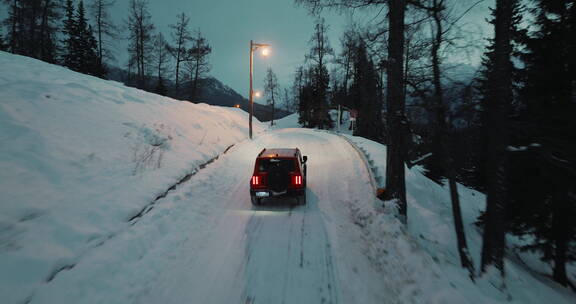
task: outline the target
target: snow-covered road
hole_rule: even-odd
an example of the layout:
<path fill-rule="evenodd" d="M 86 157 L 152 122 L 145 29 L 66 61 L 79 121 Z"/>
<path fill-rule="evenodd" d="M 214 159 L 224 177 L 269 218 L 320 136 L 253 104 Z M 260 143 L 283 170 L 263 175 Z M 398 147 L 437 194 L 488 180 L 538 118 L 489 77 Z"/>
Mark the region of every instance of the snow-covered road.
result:
<path fill-rule="evenodd" d="M 147 214 L 136 224 L 86 255 L 74 268 L 60 272 L 53 280 L 38 290 L 32 298 L 32 303 L 54 302 L 121 303 L 349 303 L 352 299 L 389 294 L 381 283 L 374 284 L 368 261 L 359 262 L 360 248 L 355 248 L 354 241 L 341 238 L 340 233 L 353 225 L 346 215 L 349 211 L 345 206 L 351 202 L 372 197 L 367 171 L 351 145 L 336 135 L 306 129 L 284 129 L 260 134 L 255 140 L 242 142 L 163 199 L 154 210 Z M 308 205 L 291 207 L 289 199 L 274 200 L 262 207 L 254 207 L 250 204 L 248 184 L 256 155 L 264 147 L 299 147 L 308 158 Z M 358 295 L 358 287 L 365 290 Z M 357 278 L 351 277 L 350 273 L 356 273 Z"/>
<path fill-rule="evenodd" d="M 194 189 L 190 194 L 203 193 L 205 200 L 220 206 L 211 216 L 215 222 L 210 230 L 189 232 L 205 234 L 203 245 L 195 252 L 185 243 L 178 249 L 181 255 L 163 272 L 157 285 L 141 301 L 146 303 L 338 303 L 338 284 L 330 240 L 327 234 L 324 216 L 318 205 L 329 203 L 336 198 L 347 194 L 332 188 L 345 162 L 342 152 L 351 153 L 348 147 L 334 136 L 310 131 L 289 130 L 276 132 L 258 137 L 254 142 L 241 144 L 230 152 L 214 172 L 206 172 L 211 182 L 204 185 L 204 189 Z M 310 158 L 308 206 L 291 207 L 292 199 L 270 200 L 265 206 L 252 207 L 248 193 L 248 179 L 251 175 L 255 157 L 262 147 L 293 147 L 299 146 Z"/>

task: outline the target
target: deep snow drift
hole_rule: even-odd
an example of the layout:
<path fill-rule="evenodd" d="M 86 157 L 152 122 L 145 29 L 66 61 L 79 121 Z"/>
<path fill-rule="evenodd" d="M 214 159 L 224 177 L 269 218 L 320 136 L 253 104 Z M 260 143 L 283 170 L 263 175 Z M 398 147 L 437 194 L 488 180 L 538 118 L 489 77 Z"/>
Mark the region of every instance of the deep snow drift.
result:
<path fill-rule="evenodd" d="M 229 146 L 247 138 L 247 114 L 240 109 L 219 107 L 178 101 L 124 86 L 120 83 L 98 79 L 26 57 L 0 52 L 0 298 L 2 303 L 14 303 L 23 300 L 39 286 L 52 279 L 58 270 L 71 266 L 88 250 L 97 246 L 129 225 L 128 220 L 171 185 L 203 163 L 221 153 Z M 262 125 L 255 119 L 255 133 L 262 132 Z"/>

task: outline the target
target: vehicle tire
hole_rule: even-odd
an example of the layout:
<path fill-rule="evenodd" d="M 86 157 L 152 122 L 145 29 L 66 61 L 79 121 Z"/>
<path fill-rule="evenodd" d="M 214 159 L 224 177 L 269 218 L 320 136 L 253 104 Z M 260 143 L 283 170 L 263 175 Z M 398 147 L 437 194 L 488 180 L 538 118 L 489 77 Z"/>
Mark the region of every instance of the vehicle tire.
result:
<path fill-rule="evenodd" d="M 251 201 L 252 205 L 257 206 L 261 204 L 261 199 L 259 198 L 257 198 L 253 196 L 251 196 Z"/>

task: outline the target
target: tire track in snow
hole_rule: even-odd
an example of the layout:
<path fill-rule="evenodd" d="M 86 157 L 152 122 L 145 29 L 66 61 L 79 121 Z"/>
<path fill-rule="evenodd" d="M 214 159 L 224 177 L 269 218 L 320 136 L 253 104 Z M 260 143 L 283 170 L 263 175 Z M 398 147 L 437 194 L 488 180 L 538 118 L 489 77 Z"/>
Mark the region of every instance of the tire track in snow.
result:
<path fill-rule="evenodd" d="M 190 173 L 186 175 L 171 186 L 166 190 L 154 198 L 154 200 L 145 206 L 136 214 L 128 219 L 128 222 L 133 226 L 145 215 L 152 211 L 158 202 L 162 199 L 166 198 L 170 192 L 174 191 L 179 186 L 190 180 L 191 178 L 209 165 L 217 160 L 223 155 L 233 148 L 237 144 L 231 144 L 222 153 L 202 163 Z M 120 233 L 125 232 L 125 229 L 108 235 L 103 238 L 92 246 L 87 248 L 79 256 L 75 257 L 74 262 L 70 263 L 65 263 L 54 268 L 48 275 L 45 280 L 46 284 L 52 282 L 57 276 L 63 272 L 72 270 L 84 256 L 94 249 L 100 247 Z M 29 303 L 34 296 L 34 293 L 31 293 Z"/>

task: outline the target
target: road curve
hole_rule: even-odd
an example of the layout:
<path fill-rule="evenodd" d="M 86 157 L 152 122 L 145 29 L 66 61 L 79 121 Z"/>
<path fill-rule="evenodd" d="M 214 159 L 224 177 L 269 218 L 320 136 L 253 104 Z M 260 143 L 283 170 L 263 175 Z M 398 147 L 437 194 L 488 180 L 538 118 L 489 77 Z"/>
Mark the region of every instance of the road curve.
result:
<path fill-rule="evenodd" d="M 254 140 L 240 143 L 167 196 L 159 205 L 123 234 L 90 254 L 74 268 L 39 290 L 30 302 L 122 303 L 351 303 L 359 292 L 376 295 L 373 299 L 386 292 L 370 273 L 371 267 L 353 238 L 341 239 L 342 230 L 355 226 L 345 217 L 347 206 L 359 199 L 370 198 L 372 192 L 367 171 L 359 157 L 350 144 L 338 136 L 324 132 L 305 129 L 283 129 L 259 134 Z M 291 199 L 275 199 L 258 208 L 250 204 L 248 185 L 256 155 L 264 147 L 298 147 L 308 158 L 307 206 L 291 206 Z M 61 289 L 70 290 L 62 294 Z"/>

